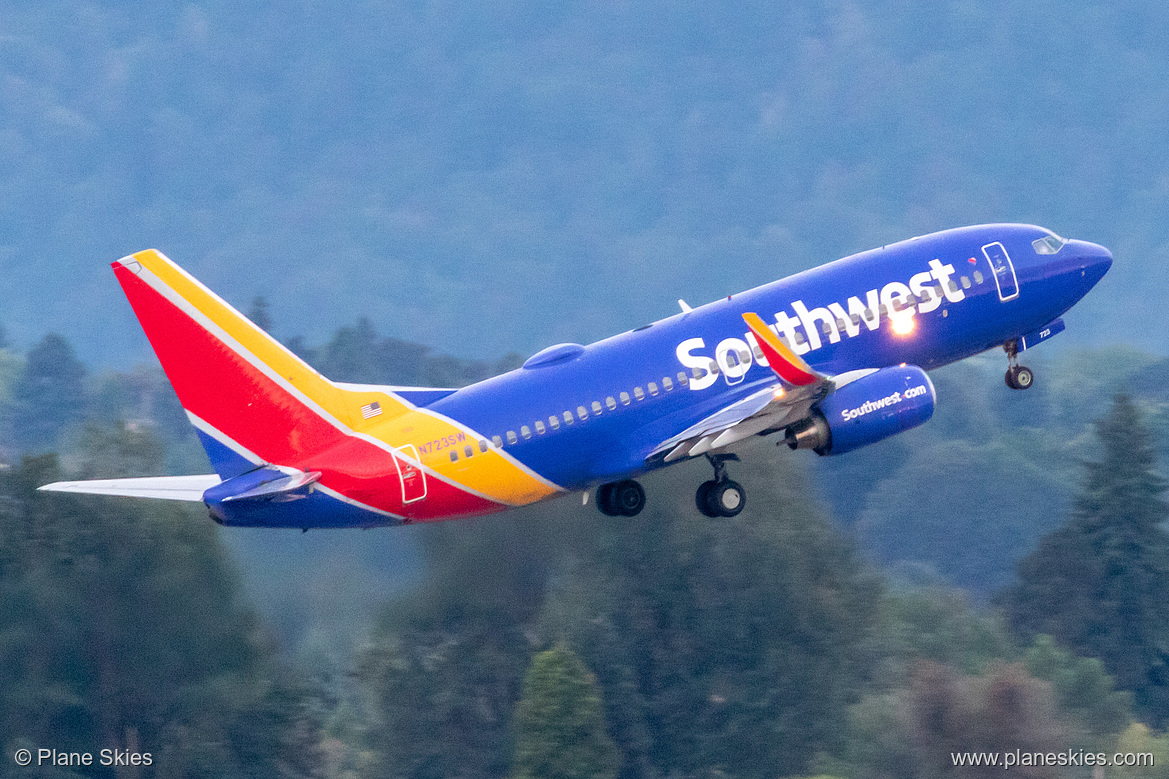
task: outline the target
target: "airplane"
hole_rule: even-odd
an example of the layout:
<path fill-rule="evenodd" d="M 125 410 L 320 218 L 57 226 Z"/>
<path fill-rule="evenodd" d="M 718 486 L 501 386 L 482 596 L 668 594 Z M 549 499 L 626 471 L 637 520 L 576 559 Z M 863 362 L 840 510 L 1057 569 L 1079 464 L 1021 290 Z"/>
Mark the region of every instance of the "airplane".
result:
<path fill-rule="evenodd" d="M 745 508 L 746 492 L 728 476 L 735 444 L 755 436 L 781 435 L 778 444 L 835 457 L 920 425 L 932 416 L 937 394 L 926 371 L 997 347 L 1006 351 L 1008 387 L 1031 388 L 1035 377 L 1017 355 L 1064 330 L 1062 316 L 1104 276 L 1113 261 L 1107 248 L 1024 224 L 992 224 L 946 230 L 867 251 L 694 308 L 679 300 L 679 313 L 587 346 L 568 342 L 543 349 L 512 371 L 460 389 L 363 385 L 330 381 L 155 249 L 114 261 L 113 269 L 208 456 L 215 474 L 52 483 L 43 490 L 203 502 L 215 522 L 229 526 L 320 528 L 385 526 L 484 515 L 577 492 L 586 504 L 594 487 L 597 508 L 608 516 L 636 516 L 647 502 L 636 476 L 676 463 L 705 456 L 714 475 L 696 488 L 695 507 L 708 517 L 733 517 Z"/>

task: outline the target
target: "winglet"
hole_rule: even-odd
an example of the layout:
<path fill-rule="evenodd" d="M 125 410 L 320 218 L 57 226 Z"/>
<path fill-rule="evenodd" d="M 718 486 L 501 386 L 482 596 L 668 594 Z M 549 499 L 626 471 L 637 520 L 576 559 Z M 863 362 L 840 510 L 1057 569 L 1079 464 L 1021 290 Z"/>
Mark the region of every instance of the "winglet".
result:
<path fill-rule="evenodd" d="M 742 313 L 742 318 L 756 338 L 772 370 L 786 383 L 796 386 L 806 386 L 818 382 L 822 377 L 778 338 L 778 337 L 755 312 Z"/>

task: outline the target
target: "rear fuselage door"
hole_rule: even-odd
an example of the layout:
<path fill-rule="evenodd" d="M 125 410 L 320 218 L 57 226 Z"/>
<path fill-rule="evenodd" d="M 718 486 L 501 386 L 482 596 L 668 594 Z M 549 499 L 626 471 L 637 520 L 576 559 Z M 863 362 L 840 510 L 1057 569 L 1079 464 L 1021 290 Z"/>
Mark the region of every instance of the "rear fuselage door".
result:
<path fill-rule="evenodd" d="M 995 279 L 1000 300 L 1004 302 L 1017 297 L 1019 293 L 1017 278 L 1012 262 L 1004 246 L 1000 242 L 995 242 L 982 247 L 982 251 L 989 263 Z"/>
<path fill-rule="evenodd" d="M 395 453 L 394 460 L 401 483 L 403 504 L 408 504 L 424 499 L 427 493 L 425 472 L 421 469 L 417 449 L 412 445 L 399 446 L 399 452 Z"/>

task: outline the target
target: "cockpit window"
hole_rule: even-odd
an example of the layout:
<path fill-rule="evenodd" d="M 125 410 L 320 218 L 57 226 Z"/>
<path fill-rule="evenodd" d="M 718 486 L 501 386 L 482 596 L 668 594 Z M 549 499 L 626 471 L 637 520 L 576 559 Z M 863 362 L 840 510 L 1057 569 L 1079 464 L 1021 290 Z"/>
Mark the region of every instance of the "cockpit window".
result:
<path fill-rule="evenodd" d="M 1046 255 L 1056 254 L 1063 246 L 1066 242 L 1066 240 L 1052 233 L 1046 236 L 1033 241 L 1033 246 L 1037 254 Z"/>

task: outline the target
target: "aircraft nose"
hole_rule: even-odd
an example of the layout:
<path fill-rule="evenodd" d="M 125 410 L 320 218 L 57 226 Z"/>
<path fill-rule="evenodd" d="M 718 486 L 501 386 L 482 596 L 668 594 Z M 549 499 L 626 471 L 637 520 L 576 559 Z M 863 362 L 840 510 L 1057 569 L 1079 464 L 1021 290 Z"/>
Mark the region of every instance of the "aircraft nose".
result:
<path fill-rule="evenodd" d="M 1075 256 L 1079 258 L 1080 268 L 1084 279 L 1088 282 L 1089 286 L 1094 286 L 1107 272 L 1111 268 L 1113 261 L 1112 253 L 1103 246 L 1085 241 L 1073 241 Z"/>

